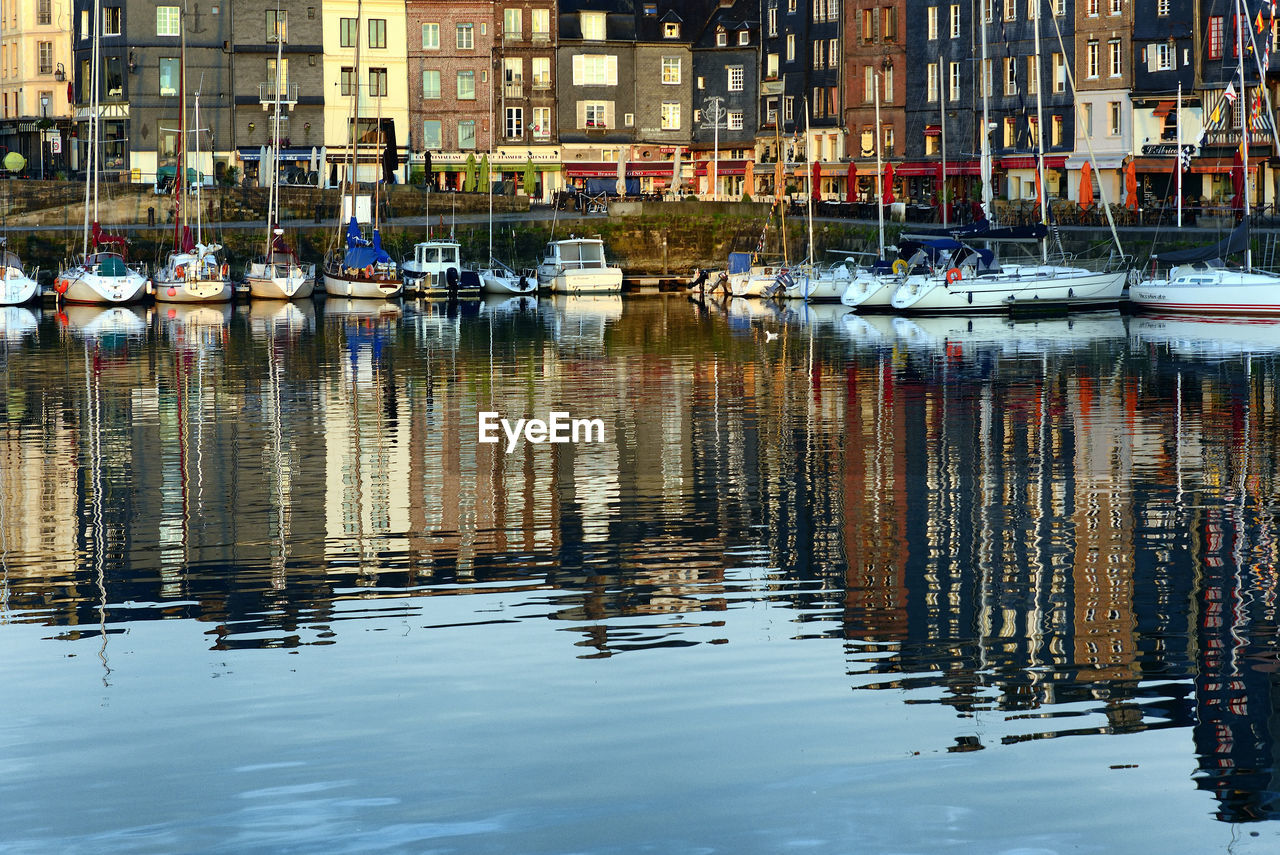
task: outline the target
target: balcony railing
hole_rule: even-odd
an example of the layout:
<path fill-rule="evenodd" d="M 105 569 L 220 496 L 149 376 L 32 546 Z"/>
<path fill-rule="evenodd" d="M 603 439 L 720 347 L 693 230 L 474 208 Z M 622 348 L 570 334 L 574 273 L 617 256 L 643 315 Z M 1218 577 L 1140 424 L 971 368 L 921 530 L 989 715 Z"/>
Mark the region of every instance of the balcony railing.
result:
<path fill-rule="evenodd" d="M 275 81 L 267 81 L 259 84 L 259 100 L 264 110 L 277 103 L 277 85 Z M 298 98 L 298 83 L 286 83 L 279 91 L 279 103 L 283 106 L 291 106 L 296 105 Z"/>
<path fill-rule="evenodd" d="M 532 84 L 532 89 L 536 91 L 546 91 L 551 89 L 551 84 L 550 80 L 541 80 L 535 79 Z"/>
<path fill-rule="evenodd" d="M 522 82 L 505 82 L 503 89 L 504 97 L 508 99 L 520 99 L 524 97 L 524 87 Z"/>

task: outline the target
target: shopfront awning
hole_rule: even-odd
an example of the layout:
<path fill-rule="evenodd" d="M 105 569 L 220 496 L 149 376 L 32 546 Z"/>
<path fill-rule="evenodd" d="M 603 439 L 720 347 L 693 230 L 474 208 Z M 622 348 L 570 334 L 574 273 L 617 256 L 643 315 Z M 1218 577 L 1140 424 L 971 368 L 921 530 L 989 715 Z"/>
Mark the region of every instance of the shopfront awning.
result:
<path fill-rule="evenodd" d="M 289 162 L 304 160 L 310 161 L 313 151 L 312 147 L 282 147 L 278 160 Z M 241 146 L 237 148 L 237 154 L 242 161 L 249 162 L 258 162 L 261 155 L 261 147 Z"/>
<path fill-rule="evenodd" d="M 730 176 L 745 175 L 746 160 L 732 160 L 722 159 L 717 162 L 716 168 L 718 176 Z M 711 161 L 698 161 L 695 174 L 699 176 L 703 176 L 707 174 Z"/>
<path fill-rule="evenodd" d="M 936 177 L 940 166 L 939 161 L 907 162 L 895 168 L 895 175 L 906 177 Z M 946 176 L 981 176 L 981 164 L 976 161 L 960 161 L 954 162 L 948 161 L 946 165 Z"/>
<path fill-rule="evenodd" d="M 1136 173 L 1156 173 L 1167 174 L 1172 173 L 1177 161 L 1177 157 L 1135 157 L 1133 161 Z M 1230 159 L 1204 158 L 1193 158 L 1188 172 L 1199 174 L 1229 174 L 1233 166 Z M 1256 169 L 1258 165 L 1266 161 L 1267 156 L 1251 156 L 1249 160 L 1251 170 Z"/>
<path fill-rule="evenodd" d="M 1158 118 L 1165 118 L 1169 113 L 1173 111 L 1176 106 L 1176 102 L 1171 99 L 1166 101 L 1160 101 L 1157 106 L 1153 109 L 1153 115 Z"/>
<path fill-rule="evenodd" d="M 1004 169 L 1037 169 L 1036 156 L 1008 156 L 999 159 L 999 166 Z M 1060 169 L 1066 167 L 1067 155 L 1046 155 L 1044 159 L 1045 168 Z"/>
<path fill-rule="evenodd" d="M 618 162 L 572 162 L 564 164 L 563 171 L 566 176 L 572 178 L 618 178 Z M 661 161 L 653 162 L 634 161 L 626 163 L 626 176 L 630 178 L 649 177 L 659 177 L 670 178 L 672 171 L 672 163 Z"/>

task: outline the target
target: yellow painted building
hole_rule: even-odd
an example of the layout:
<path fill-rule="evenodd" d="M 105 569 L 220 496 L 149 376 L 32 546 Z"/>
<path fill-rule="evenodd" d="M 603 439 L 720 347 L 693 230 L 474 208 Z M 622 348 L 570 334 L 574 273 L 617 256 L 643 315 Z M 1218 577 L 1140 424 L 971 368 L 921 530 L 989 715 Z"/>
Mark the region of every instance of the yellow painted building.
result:
<path fill-rule="evenodd" d="M 358 95 L 358 114 L 360 125 L 359 180 L 370 181 L 382 176 L 373 132 L 381 119 L 387 143 L 394 143 L 400 154 L 395 180 L 402 183 L 406 177 L 404 163 L 409 141 L 408 86 L 405 0 L 327 0 L 324 6 L 323 41 L 324 49 L 325 141 L 328 163 L 338 165 L 339 177 L 349 159 L 354 96 Z M 357 43 L 360 66 L 356 69 Z"/>
<path fill-rule="evenodd" d="M 61 139 L 56 130 L 49 128 L 42 135 L 35 122 L 44 118 L 54 120 L 70 118 L 67 79 L 71 48 L 71 0 L 0 0 L 0 140 L 8 149 L 21 151 L 29 161 L 28 174 L 38 176 L 42 158 L 47 169 L 61 162 Z"/>

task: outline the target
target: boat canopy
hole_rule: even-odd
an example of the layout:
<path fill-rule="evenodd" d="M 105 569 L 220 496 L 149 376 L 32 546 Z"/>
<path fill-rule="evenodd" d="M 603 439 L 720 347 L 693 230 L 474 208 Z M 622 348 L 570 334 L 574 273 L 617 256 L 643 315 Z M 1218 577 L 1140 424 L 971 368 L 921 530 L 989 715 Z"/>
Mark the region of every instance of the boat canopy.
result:
<path fill-rule="evenodd" d="M 1177 264 L 1215 260 L 1243 253 L 1247 247 L 1249 240 L 1249 230 L 1247 220 L 1234 228 L 1227 237 L 1215 244 L 1189 249 L 1153 254 L 1151 258 L 1171 264 Z"/>
<path fill-rule="evenodd" d="M 748 272 L 751 266 L 752 254 L 744 252 L 730 252 L 728 258 L 728 273 L 733 274 L 744 273 Z"/>

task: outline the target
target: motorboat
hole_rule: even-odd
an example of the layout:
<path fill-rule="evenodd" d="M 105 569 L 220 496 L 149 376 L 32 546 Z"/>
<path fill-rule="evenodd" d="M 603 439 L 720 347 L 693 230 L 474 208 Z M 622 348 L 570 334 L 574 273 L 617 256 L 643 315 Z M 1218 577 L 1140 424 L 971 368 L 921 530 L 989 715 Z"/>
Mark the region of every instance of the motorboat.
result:
<path fill-rule="evenodd" d="M 571 238 L 548 242 L 544 257 L 537 270 L 539 286 L 557 294 L 621 293 L 622 285 L 622 268 L 608 264 L 606 259 L 603 241 L 599 238 Z"/>

